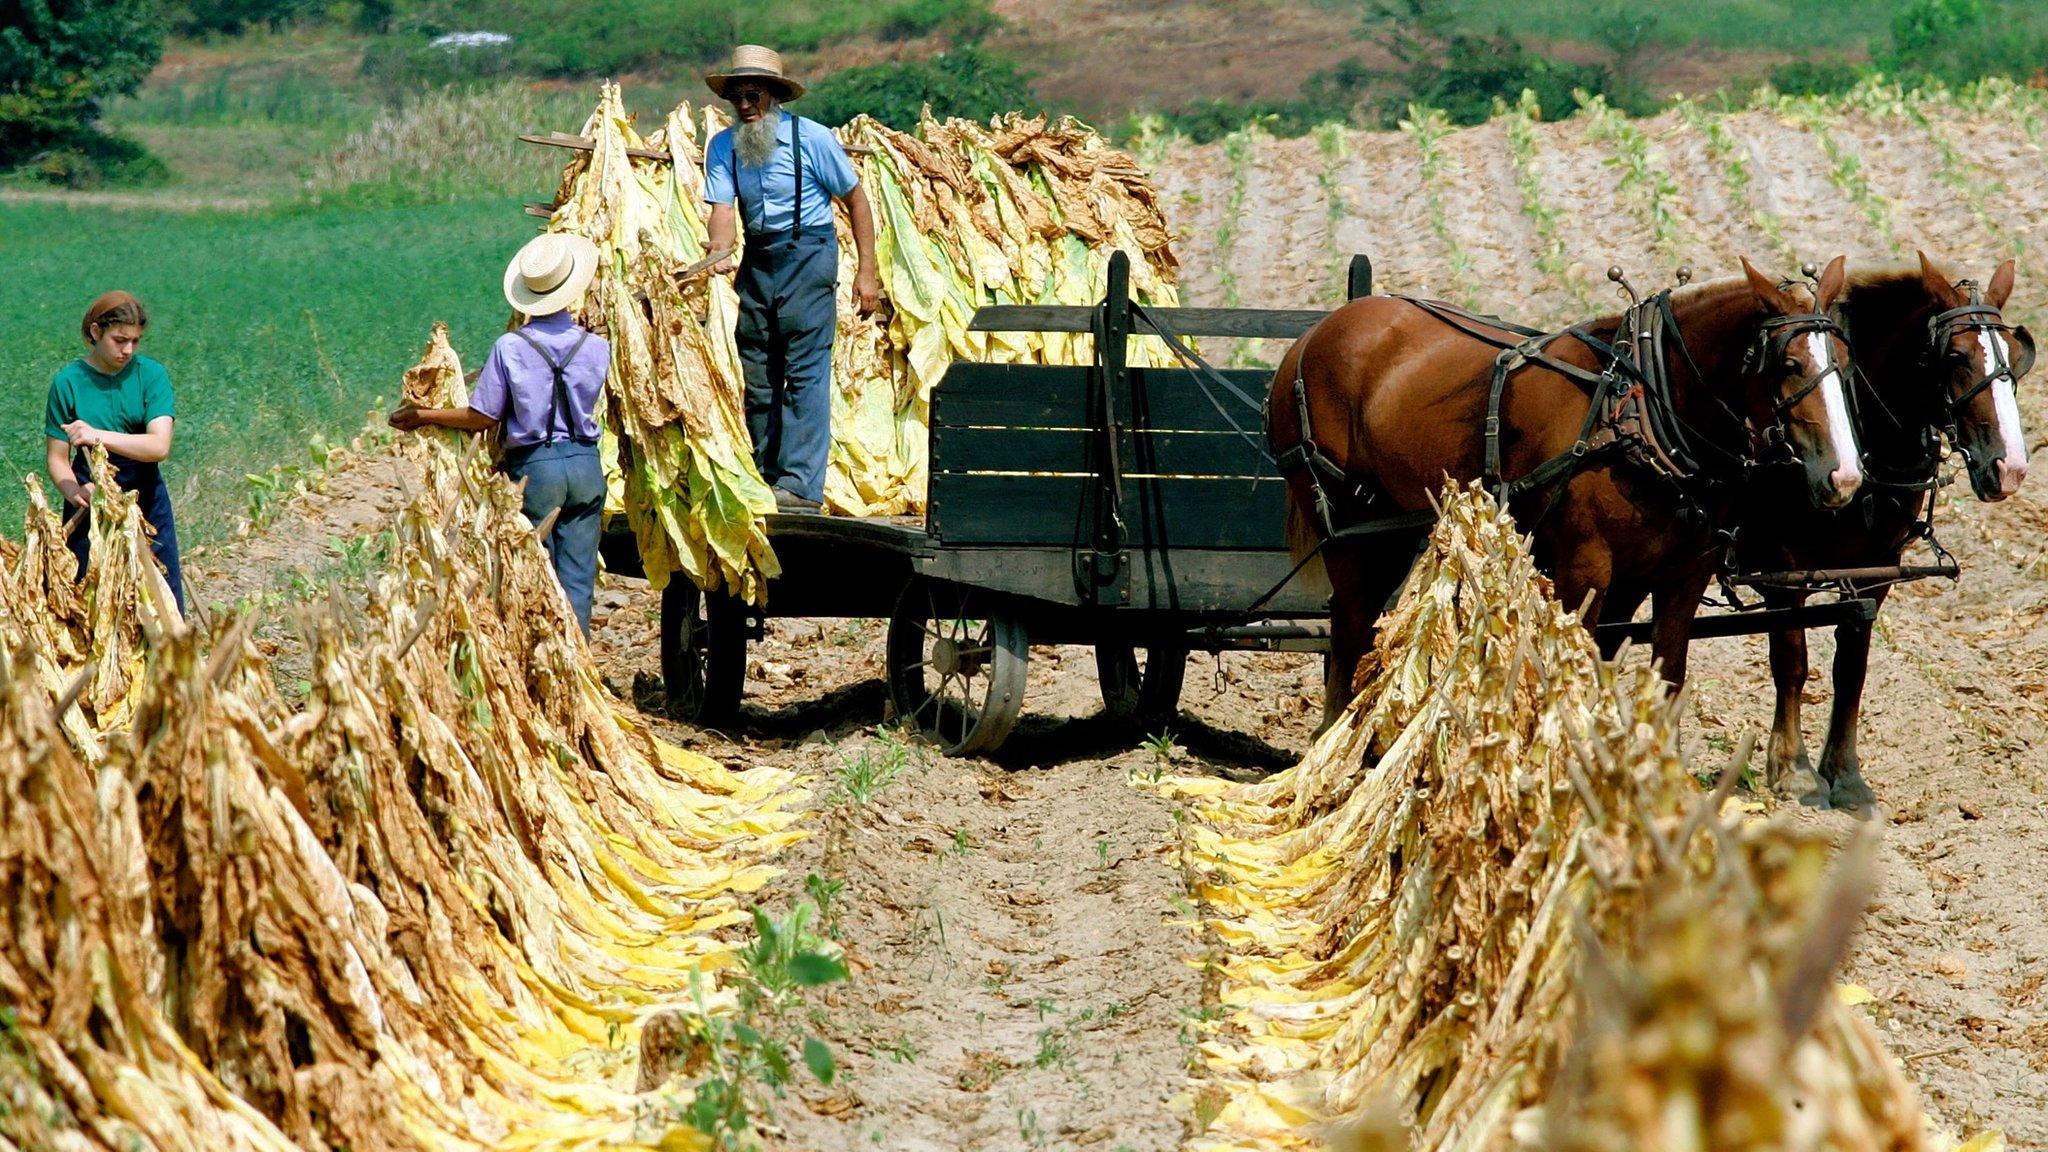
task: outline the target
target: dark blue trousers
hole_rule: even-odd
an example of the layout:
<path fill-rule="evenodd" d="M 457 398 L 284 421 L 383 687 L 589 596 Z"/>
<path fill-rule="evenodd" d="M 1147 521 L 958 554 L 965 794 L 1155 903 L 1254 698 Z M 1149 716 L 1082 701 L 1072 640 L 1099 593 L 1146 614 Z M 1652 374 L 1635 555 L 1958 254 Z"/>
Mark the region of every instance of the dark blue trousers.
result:
<path fill-rule="evenodd" d="M 586 635 L 589 631 L 606 483 L 596 445 L 561 441 L 506 449 L 502 469 L 515 480 L 524 480 L 523 513 L 537 526 L 551 513 L 559 510 L 553 525 L 543 540 L 558 579 Z"/>
<path fill-rule="evenodd" d="M 767 482 L 810 500 L 822 501 L 831 441 L 830 424 L 833 344 L 836 333 L 835 289 L 839 248 L 834 231 L 822 228 L 793 239 L 749 237 L 736 283 L 740 307 L 735 337 L 744 373 L 746 417 L 758 468 Z"/>
<path fill-rule="evenodd" d="M 141 514 L 154 531 L 151 546 L 153 554 L 164 569 L 166 581 L 181 613 L 186 612 L 179 548 L 170 498 L 158 464 L 133 461 L 109 455 L 117 488 L 136 496 Z M 90 515 L 80 518 L 66 542 L 78 561 L 78 579 L 83 580 L 87 569 L 90 546 Z M 82 481 L 90 475 L 83 454 L 73 459 L 74 474 Z M 61 511 L 67 518 L 71 513 L 68 507 Z"/>

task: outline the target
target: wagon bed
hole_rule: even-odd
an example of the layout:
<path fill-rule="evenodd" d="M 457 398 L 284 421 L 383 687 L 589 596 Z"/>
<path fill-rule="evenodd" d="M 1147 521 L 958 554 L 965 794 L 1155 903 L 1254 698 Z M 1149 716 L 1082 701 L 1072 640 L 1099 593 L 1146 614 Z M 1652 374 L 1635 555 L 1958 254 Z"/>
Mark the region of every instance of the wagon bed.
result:
<path fill-rule="evenodd" d="M 783 572 L 768 584 L 765 609 L 672 580 L 662 600 L 662 668 L 671 712 L 709 726 L 730 720 L 741 702 L 748 641 L 762 636 L 766 617 L 876 618 L 889 620 L 885 676 L 894 712 L 952 755 L 991 751 L 1008 736 L 1021 711 L 1031 644 L 1093 645 L 1106 708 L 1140 723 L 1176 710 L 1188 653 L 1199 650 L 1328 650 L 1328 592 L 1301 579 L 1285 535 L 1285 485 L 1256 432 L 1269 371 L 1129 365 L 1128 340 L 1151 332 L 1200 337 L 1296 338 L 1326 313 L 1311 310 L 1135 309 L 1128 296 L 1128 259 L 1112 255 L 1105 299 L 1093 307 L 995 306 L 977 313 L 974 329 L 1092 333 L 1094 363 L 1078 366 L 954 362 L 933 392 L 929 425 L 929 486 L 926 517 L 861 518 L 775 513 L 765 523 Z M 1851 587 L 1834 603 L 1704 614 L 1693 623 L 1694 638 L 1870 622 L 1876 605 Z M 640 563 L 630 534 L 612 534 L 602 544 L 608 570 L 636 575 Z M 1603 624 L 1595 630 L 1607 644 L 1647 641 L 1649 622 Z M 1353 298 L 1371 291 L 1371 265 L 1353 258 L 1346 287 Z M 1390 563 L 1411 560 L 1416 532 L 1389 534 Z"/>

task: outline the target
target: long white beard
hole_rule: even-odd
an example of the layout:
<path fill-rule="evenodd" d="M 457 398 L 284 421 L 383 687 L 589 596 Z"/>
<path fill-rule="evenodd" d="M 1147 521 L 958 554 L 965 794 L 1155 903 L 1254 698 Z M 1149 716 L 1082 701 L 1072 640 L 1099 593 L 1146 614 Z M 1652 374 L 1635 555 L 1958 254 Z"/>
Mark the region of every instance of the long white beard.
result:
<path fill-rule="evenodd" d="M 779 104 L 770 101 L 761 118 L 751 122 L 742 122 L 735 127 L 735 146 L 740 163 L 747 167 L 763 167 L 772 158 L 778 146 L 778 133 L 780 118 Z"/>

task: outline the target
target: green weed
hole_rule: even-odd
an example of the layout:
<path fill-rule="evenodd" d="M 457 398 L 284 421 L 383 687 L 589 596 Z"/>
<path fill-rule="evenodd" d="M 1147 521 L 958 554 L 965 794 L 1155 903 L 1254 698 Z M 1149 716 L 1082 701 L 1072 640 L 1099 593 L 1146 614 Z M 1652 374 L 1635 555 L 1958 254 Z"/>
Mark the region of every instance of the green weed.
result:
<path fill-rule="evenodd" d="M 828 802 L 848 805 L 856 809 L 865 808 L 879 791 L 900 777 L 908 763 L 909 754 L 907 746 L 885 736 L 881 737 L 882 753 L 876 756 L 872 745 L 861 748 L 856 754 L 842 757 L 841 765 L 835 772 L 835 783 L 827 798 Z"/>
<path fill-rule="evenodd" d="M 794 1081 L 799 1063 L 818 1082 L 829 1086 L 837 1075 L 836 1059 L 823 1040 L 802 1030 L 808 990 L 847 979 L 846 963 L 810 926 L 817 909 L 806 901 L 778 921 L 756 906 L 753 916 L 755 938 L 738 954 L 739 968 L 730 977 L 737 994 L 737 1010 L 729 1016 L 710 1013 L 702 975 L 693 973 L 691 989 L 698 1012 L 692 1021 L 707 1061 L 707 1072 L 677 1110 L 679 1118 L 713 1140 L 715 1147 L 732 1152 L 755 1147 L 755 1120 L 771 1116 L 774 1104 Z"/>

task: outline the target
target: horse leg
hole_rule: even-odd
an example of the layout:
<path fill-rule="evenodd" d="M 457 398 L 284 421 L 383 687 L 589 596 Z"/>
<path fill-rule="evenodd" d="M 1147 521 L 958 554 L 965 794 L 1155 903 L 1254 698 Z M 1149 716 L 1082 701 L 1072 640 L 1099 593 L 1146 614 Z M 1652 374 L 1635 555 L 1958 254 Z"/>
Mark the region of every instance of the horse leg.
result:
<path fill-rule="evenodd" d="M 1326 665 L 1323 720 L 1317 730 L 1318 735 L 1337 721 L 1355 697 L 1358 666 L 1375 644 L 1378 620 L 1404 582 L 1416 553 L 1399 544 L 1374 550 L 1355 547 L 1325 549 L 1324 558 L 1331 585 L 1331 649 Z"/>
<path fill-rule="evenodd" d="M 1839 625 L 1836 630 L 1836 653 L 1833 669 L 1833 699 L 1829 729 L 1821 756 L 1820 773 L 1828 785 L 1833 808 L 1867 814 L 1875 802 L 1875 795 L 1861 773 L 1857 747 L 1861 697 L 1865 685 L 1873 626 L 1867 623 Z M 1885 592 L 1879 590 L 1872 596 L 1881 606 Z"/>
<path fill-rule="evenodd" d="M 1652 653 L 1660 676 L 1674 692 L 1682 688 L 1686 677 L 1691 625 L 1712 576 L 1711 570 L 1704 569 L 1696 573 L 1686 573 L 1656 590 L 1653 596 L 1653 624 Z"/>
<path fill-rule="evenodd" d="M 1637 609 L 1648 595 L 1647 589 L 1637 585 L 1617 582 L 1609 590 L 1601 606 L 1597 624 L 1625 624 L 1631 622 Z M 1596 628 L 1595 634 L 1602 659 L 1612 660 L 1623 643 L 1622 638 L 1611 633 L 1603 635 Z"/>
<path fill-rule="evenodd" d="M 1804 628 L 1791 628 L 1772 632 L 1769 638 L 1770 661 L 1776 696 L 1775 718 L 1768 742 L 1766 764 L 1766 785 L 1778 795 L 1811 807 L 1824 808 L 1830 807 L 1829 788 L 1813 770 L 1803 739 L 1801 715 L 1803 690 L 1809 674 L 1808 650 Z M 1770 607 L 1796 606 L 1804 597 L 1766 597 Z"/>

